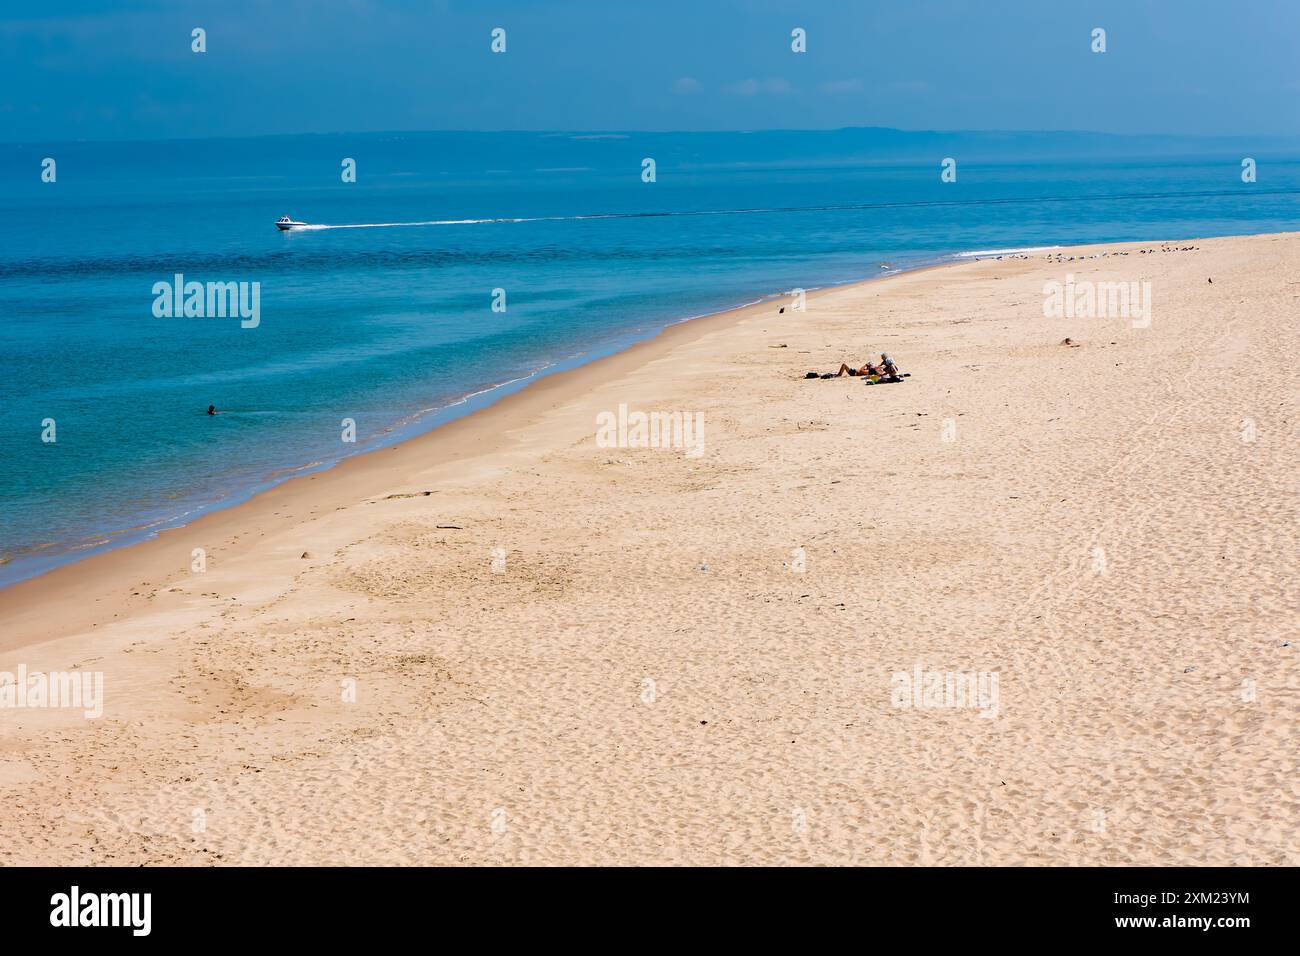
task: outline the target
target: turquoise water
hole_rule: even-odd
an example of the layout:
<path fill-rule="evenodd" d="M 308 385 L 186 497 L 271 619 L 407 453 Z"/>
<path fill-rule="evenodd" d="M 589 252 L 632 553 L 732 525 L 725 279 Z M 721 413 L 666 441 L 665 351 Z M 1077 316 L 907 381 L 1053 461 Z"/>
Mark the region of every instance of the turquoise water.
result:
<path fill-rule="evenodd" d="M 9 583 L 112 543 L 131 541 L 298 473 L 424 430 L 551 371 L 615 349 L 673 322 L 789 289 L 850 281 L 968 251 L 1084 242 L 1240 234 L 1294 229 L 1300 208 L 1300 162 L 1286 154 L 1261 155 L 1259 183 L 1240 182 L 1241 150 L 1215 145 L 1153 158 L 1153 146 L 1046 136 L 954 137 L 844 131 L 821 133 L 641 134 L 409 134 L 140 143 L 0 145 L 0 306 L 7 322 L 0 371 L 0 583 Z M 260 323 L 245 329 L 237 318 L 155 317 L 153 287 L 179 272 L 188 280 L 260 283 Z M 312 223 L 362 226 L 279 233 L 272 225 L 283 214 Z M 958 156 L 958 183 L 940 182 L 939 158 Z M 342 158 L 357 159 L 358 182 L 340 181 Z M 41 159 L 57 161 L 57 182 L 40 182 Z M 642 158 L 656 158 L 657 182 L 641 181 Z M 344 418 L 356 421 L 356 443 L 341 441 Z M 492 311 L 493 289 L 505 289 L 506 312 Z M 54 419 L 57 441 L 41 441 L 46 419 Z"/>

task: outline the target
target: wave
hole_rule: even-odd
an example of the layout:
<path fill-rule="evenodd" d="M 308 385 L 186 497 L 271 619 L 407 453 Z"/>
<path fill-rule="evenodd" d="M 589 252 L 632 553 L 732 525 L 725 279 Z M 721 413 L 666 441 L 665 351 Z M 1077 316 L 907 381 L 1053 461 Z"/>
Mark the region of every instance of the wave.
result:
<path fill-rule="evenodd" d="M 967 251 L 954 254 L 950 257 L 956 259 L 979 258 L 1007 255 L 1031 253 L 1062 248 L 1058 245 L 1050 245 L 1046 246 L 1024 247 L 987 250 Z"/>

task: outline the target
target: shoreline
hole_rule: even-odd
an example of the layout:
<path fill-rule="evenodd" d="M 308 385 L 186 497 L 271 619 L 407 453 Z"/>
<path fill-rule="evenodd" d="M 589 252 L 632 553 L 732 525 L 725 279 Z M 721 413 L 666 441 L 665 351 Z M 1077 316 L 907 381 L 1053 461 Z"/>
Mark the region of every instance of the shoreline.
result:
<path fill-rule="evenodd" d="M 352 454 L 332 464 L 286 478 L 235 503 L 214 508 L 183 524 L 167 527 L 146 538 L 100 550 L 0 588 L 0 621 L 5 621 L 0 653 L 54 638 L 70 624 L 76 629 L 91 624 L 91 609 L 55 624 L 41 624 L 42 606 L 81 593 L 79 577 L 96 579 L 97 602 L 115 591 L 131 588 L 130 581 L 186 573 L 190 564 L 188 539 L 207 540 L 250 529 L 281 530 L 297 519 L 298 515 L 280 516 L 273 510 L 301 498 L 339 506 L 353 492 L 395 470 L 405 474 L 419 467 L 418 459 L 427 446 L 445 445 L 449 461 L 469 459 L 499 448 L 502 440 L 482 442 L 481 432 L 518 428 L 520 420 L 541 416 L 554 405 L 585 393 L 593 385 L 646 364 L 686 342 L 743 319 L 756 317 L 781 295 L 776 292 L 748 305 L 678 320 L 614 352 L 537 378 L 484 406 L 391 444 Z M 806 293 L 810 301 L 832 292 L 982 261 L 954 258 L 880 276 L 820 287 Z"/>
<path fill-rule="evenodd" d="M 54 553 L 47 564 L 8 580 L 0 572 L 0 614 L 4 613 L 3 596 L 12 589 L 99 557 L 142 546 L 158 540 L 164 534 L 184 529 L 209 516 L 247 505 L 287 482 L 328 473 L 357 458 L 377 454 L 421 438 L 459 420 L 479 414 L 516 393 L 532 387 L 554 375 L 576 371 L 638 347 L 679 326 L 760 307 L 781 297 L 785 293 L 767 292 L 748 303 L 671 320 L 665 324 L 616 336 L 604 345 L 590 348 L 542 367 L 518 379 L 494 384 L 461 396 L 443 406 L 399 415 L 388 428 L 371 438 L 369 446 L 331 460 L 286 465 L 219 500 L 196 503 L 181 515 L 145 517 L 143 523 L 99 531 Z M 969 261 L 996 254 L 1026 251 L 1024 249 L 945 253 L 933 260 L 923 259 L 918 265 L 892 269 L 881 274 L 808 288 L 807 296 Z M 32 545 L 12 550 L 10 560 L 0 565 L 0 569 L 31 561 L 51 549 Z M 1033 247 L 1033 251 L 1060 247 Z"/>
<path fill-rule="evenodd" d="M 334 480 L 355 488 L 393 466 L 403 469 L 416 468 L 417 447 L 445 432 L 451 460 L 467 459 L 500 448 L 499 444 L 481 445 L 473 425 L 481 422 L 483 429 L 513 427 L 517 416 L 539 416 L 555 403 L 583 394 L 597 383 L 654 360 L 681 343 L 733 322 L 755 317 L 783 294 L 770 292 L 750 304 L 675 320 L 615 351 L 592 358 L 577 356 L 579 364 L 525 380 L 522 386 L 483 405 L 394 441 L 351 454 L 330 464 L 281 469 L 299 473 L 246 493 L 231 502 L 203 509 L 193 519 L 165 527 L 145 537 L 92 551 L 34 575 L 0 586 L 0 620 L 14 618 L 24 636 L 15 639 L 12 625 L 0 639 L 0 652 L 47 640 L 62 629 L 32 626 L 40 604 L 77 590 L 75 578 L 82 567 L 86 576 L 113 581 L 118 588 L 129 588 L 128 580 L 144 575 L 146 579 L 187 571 L 190 562 L 179 539 L 192 528 L 199 539 L 236 534 L 254 525 L 266 529 L 267 513 L 291 500 L 289 489 L 332 495 Z M 952 269 L 1016 255 L 1058 254 L 1090 249 L 1138 247 L 1191 240 L 1147 240 L 1139 242 L 1064 244 L 944 253 L 937 260 L 883 274 L 809 289 L 807 299 L 942 269 Z M 406 453 L 380 463 L 379 457 L 394 451 Z M 277 530 L 295 518 L 287 517 L 284 524 L 269 524 Z M 435 410 L 429 417 L 434 419 L 446 409 Z M 485 418 L 499 408 L 498 417 Z"/>
<path fill-rule="evenodd" d="M 104 687 L 93 708 L 5 707 L 1 862 L 109 865 L 675 864 L 924 865 L 1294 865 L 1294 598 L 1297 407 L 1291 363 L 1300 232 L 1239 238 L 1073 246 L 1026 258 L 970 260 L 810 294 L 805 314 L 772 301 L 680 324 L 628 350 L 548 379 L 422 437 L 303 478 L 145 544 L 89 559 L 0 595 L 0 673 L 80 674 Z M 706 421 L 704 451 L 600 442 L 599 416 L 623 405 Z M 1121 315 L 1050 317 L 1044 294 L 1070 272 L 1078 283 L 1151 283 L 1149 324 Z M 868 387 L 860 378 L 802 379 L 884 351 L 912 375 L 901 388 Z M 916 688 L 931 675 L 967 678 L 979 700 L 931 701 Z M 189 570 L 193 546 L 208 550 L 204 574 Z"/>
<path fill-rule="evenodd" d="M 93 564 L 87 575 L 117 570 L 121 586 L 144 571 L 156 576 L 187 570 L 188 558 L 169 568 L 153 553 L 120 569 L 105 568 L 115 556 L 122 558 L 153 546 L 176 554 L 175 539 L 188 529 L 204 526 L 205 536 L 237 532 L 248 523 L 235 516 L 243 509 L 256 507 L 262 499 L 290 486 L 306 489 L 306 483 L 334 475 L 350 465 L 425 441 L 453 426 L 462 426 L 448 439 L 455 458 L 474 457 L 464 450 L 475 441 L 469 424 L 514 398 L 534 391 L 553 378 L 563 377 L 564 384 L 554 401 L 577 395 L 613 374 L 616 366 L 610 365 L 606 376 L 603 364 L 626 355 L 627 361 L 616 367 L 621 371 L 646 363 L 679 343 L 675 331 L 697 326 L 700 335 L 720 325 L 758 315 L 762 309 L 779 299 L 783 293 L 768 293 L 748 304 L 675 320 L 605 354 L 581 353 L 569 368 L 561 361 L 555 371 L 523 377 L 521 386 L 483 404 L 394 440 L 325 464 L 285 467 L 280 472 L 296 474 L 244 490 L 224 504 L 219 502 L 198 509 L 193 518 L 165 526 L 140 538 L 93 549 L 88 554 L 75 556 L 39 573 L 0 586 L 0 621 L 14 613 L 20 620 L 30 616 L 32 603 L 54 599 L 75 587 L 69 580 L 79 568 Z M 1018 255 L 1105 248 L 1138 247 L 1185 240 L 1149 240 L 1138 242 L 1064 244 L 944 253 L 937 259 L 883 274 L 808 289 L 807 299 L 909 276 Z M 47 639 L 43 637 L 14 639 L 0 636 L 0 652 Z M 519 403 L 519 414 L 538 415 L 545 402 Z M 435 419 L 457 402 L 428 413 L 426 419 Z M 508 421 L 517 407 L 512 404 L 501 416 Z M 414 452 L 394 463 L 406 468 Z M 642 352 L 637 350 L 661 342 L 660 350 Z M 485 390 L 489 393 L 512 383 L 503 383 Z M 484 454 L 497 446 L 479 449 L 473 454 Z M 106 537 L 129 532 L 125 529 L 107 533 Z M 592 370 L 591 377 L 584 380 L 581 372 Z M 484 422 L 484 427 L 501 426 L 495 422 Z M 229 521 L 217 520 L 230 514 Z"/>

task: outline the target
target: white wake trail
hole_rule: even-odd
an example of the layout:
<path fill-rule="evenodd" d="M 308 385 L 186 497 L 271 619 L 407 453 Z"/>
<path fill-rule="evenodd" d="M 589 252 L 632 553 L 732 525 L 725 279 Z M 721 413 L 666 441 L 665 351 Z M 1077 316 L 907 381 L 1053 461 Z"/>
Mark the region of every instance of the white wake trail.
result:
<path fill-rule="evenodd" d="M 496 222 L 513 222 L 540 221 L 535 219 L 502 218 L 498 219 L 433 220 L 427 221 L 374 223 L 348 224 L 305 224 L 291 227 L 290 232 L 344 229 L 409 227 L 424 226 L 470 224 Z"/>

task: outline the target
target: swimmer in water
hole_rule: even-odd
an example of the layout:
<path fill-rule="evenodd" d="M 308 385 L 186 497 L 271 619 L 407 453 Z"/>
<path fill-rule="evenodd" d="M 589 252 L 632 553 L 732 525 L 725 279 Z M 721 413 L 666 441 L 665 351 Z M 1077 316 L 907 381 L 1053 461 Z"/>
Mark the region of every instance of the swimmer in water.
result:
<path fill-rule="evenodd" d="M 206 413 L 210 416 L 216 415 L 217 413 L 214 405 L 209 405 Z"/>

